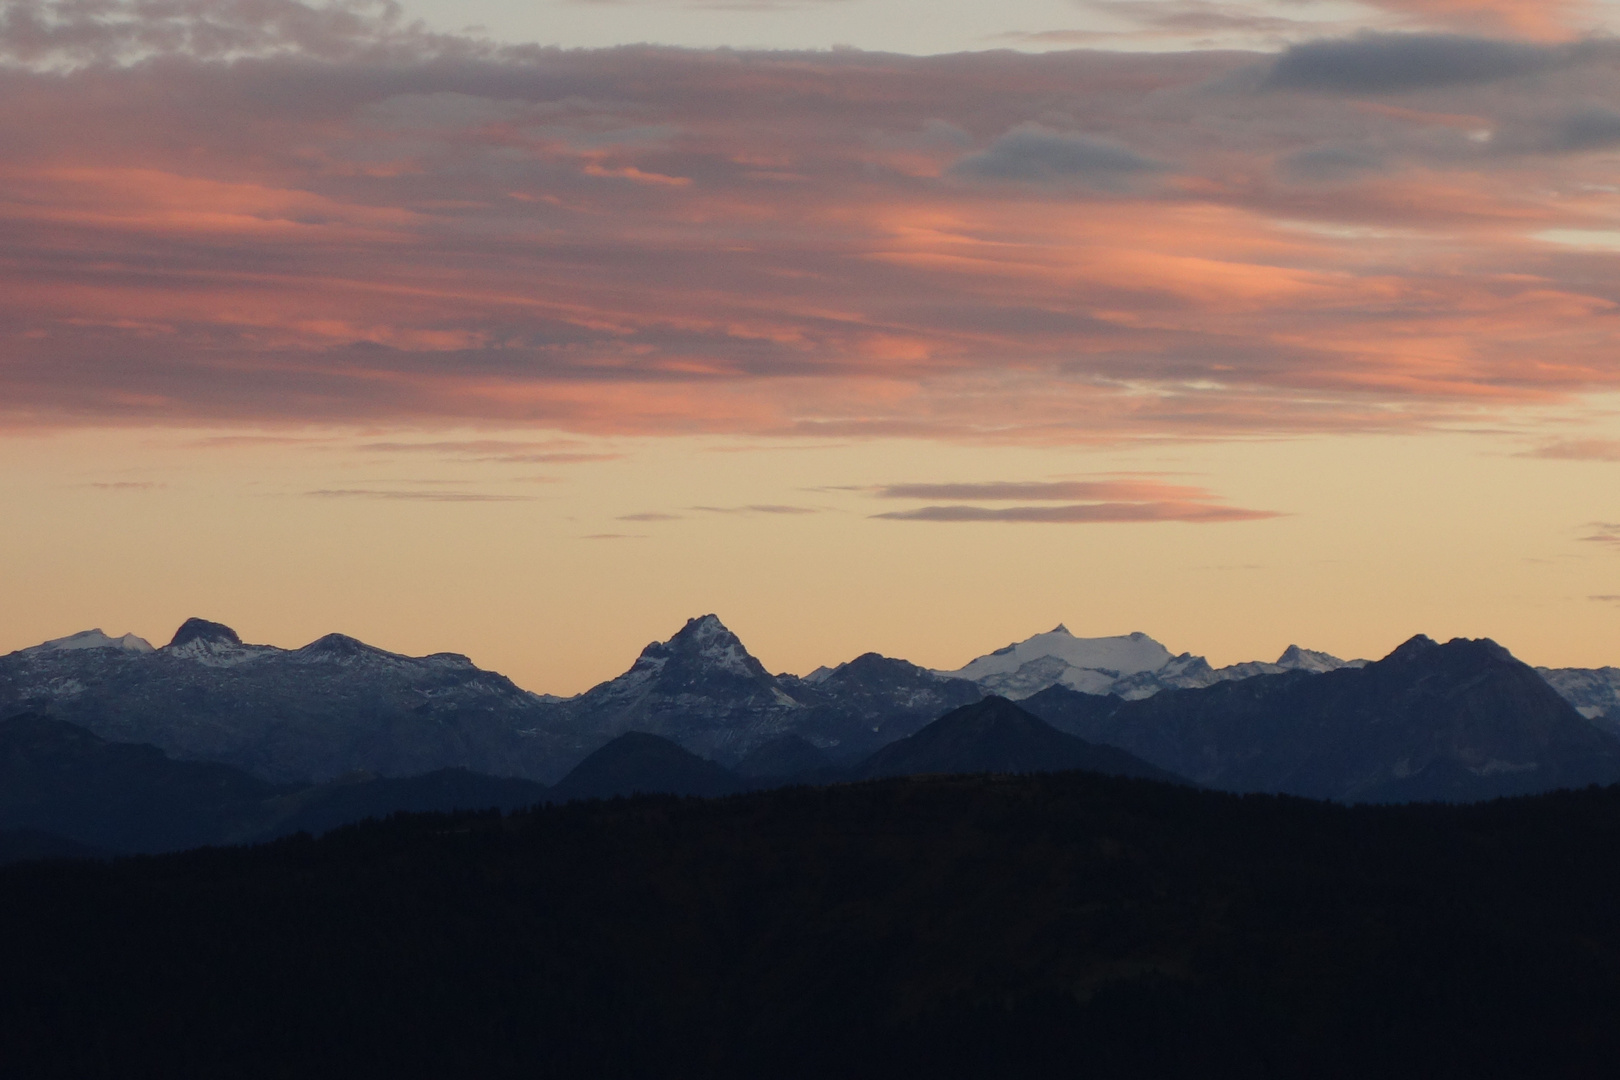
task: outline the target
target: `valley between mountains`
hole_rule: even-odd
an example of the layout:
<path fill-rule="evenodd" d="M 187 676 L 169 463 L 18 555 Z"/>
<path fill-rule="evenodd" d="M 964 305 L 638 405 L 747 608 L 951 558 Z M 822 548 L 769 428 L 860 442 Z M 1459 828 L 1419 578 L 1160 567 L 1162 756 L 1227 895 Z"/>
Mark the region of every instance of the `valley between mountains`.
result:
<path fill-rule="evenodd" d="M 44 834 L 95 851 L 146 851 L 271 838 L 399 811 L 499 807 L 639 792 L 719 795 L 757 788 L 928 773 L 1025 773 L 1080 770 L 1165 780 L 1236 792 L 1279 793 L 1350 802 L 1471 801 L 1620 781 L 1620 668 L 1533 670 L 1490 641 L 1412 639 L 1379 661 L 1349 661 L 1294 646 L 1276 660 L 1214 668 L 1198 656 L 1174 654 L 1145 634 L 1086 639 L 1057 627 L 942 673 L 874 653 L 802 676 L 770 673 L 714 615 L 706 615 L 645 648 L 626 673 L 569 699 L 532 693 L 454 653 L 408 658 L 333 633 L 297 650 L 249 644 L 223 624 L 190 619 L 164 647 L 92 630 L 0 657 L 0 817 L 19 851 L 33 851 Z"/>

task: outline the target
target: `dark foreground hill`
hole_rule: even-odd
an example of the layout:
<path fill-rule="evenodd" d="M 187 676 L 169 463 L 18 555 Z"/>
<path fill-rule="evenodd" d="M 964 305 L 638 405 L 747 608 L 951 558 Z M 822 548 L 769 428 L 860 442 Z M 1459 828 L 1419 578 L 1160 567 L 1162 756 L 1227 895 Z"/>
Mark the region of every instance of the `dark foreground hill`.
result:
<path fill-rule="evenodd" d="M 736 793 L 747 786 L 736 774 L 713 762 L 697 756 L 668 739 L 646 732 L 626 732 L 587 757 L 550 791 L 550 798 L 554 801 L 649 793 L 702 796 L 716 796 Z"/>
<path fill-rule="evenodd" d="M 1098 745 L 1062 732 L 1007 699 L 993 695 L 956 709 L 914 734 L 881 748 L 852 771 L 859 779 L 939 773 L 1024 773 L 1078 770 L 1183 783 L 1181 778 L 1116 747 Z"/>
<path fill-rule="evenodd" d="M 1620 789 L 1593 789 L 1471 806 L 1348 807 L 1273 796 L 1237 796 L 1145 781 L 1075 774 L 894 780 L 699 800 L 661 798 L 579 803 L 512 815 L 410 816 L 252 849 L 213 850 L 111 863 L 39 863 L 0 870 L 0 1058 L 11 1075 L 81 1077 L 477 1076 L 482 1077 L 1172 1076 L 1381 1077 L 1606 1076 L 1620 1054 L 1620 922 Z"/>
<path fill-rule="evenodd" d="M 0 862 L 97 851 L 124 854 L 172 851 L 198 846 L 264 840 L 301 831 L 320 833 L 340 825 L 397 812 L 526 807 L 545 800 L 548 788 L 519 778 L 485 776 L 462 769 L 446 769 L 410 778 L 380 778 L 360 773 L 317 785 L 275 785 L 227 764 L 172 760 L 155 746 L 109 742 L 76 725 L 35 713 L 0 719 L 0 830 L 16 833 L 0 845 Z"/>

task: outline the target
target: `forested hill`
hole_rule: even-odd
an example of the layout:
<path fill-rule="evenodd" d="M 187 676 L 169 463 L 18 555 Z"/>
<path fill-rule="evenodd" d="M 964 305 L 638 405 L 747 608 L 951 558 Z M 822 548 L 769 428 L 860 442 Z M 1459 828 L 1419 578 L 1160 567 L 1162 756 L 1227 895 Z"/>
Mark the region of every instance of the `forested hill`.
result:
<path fill-rule="evenodd" d="M 1236 796 L 1145 781 L 1072 773 L 1011 777 L 925 777 L 690 800 L 662 797 L 572 804 L 513 814 L 406 816 L 254 848 L 207 850 L 105 863 L 34 863 L 0 870 L 0 1056 L 11 1075 L 91 1077 L 557 1076 L 731 1077 L 922 1076 L 1607 1076 L 1620 1055 L 1620 789 L 1591 789 L 1469 806 L 1348 807 L 1275 796 Z"/>

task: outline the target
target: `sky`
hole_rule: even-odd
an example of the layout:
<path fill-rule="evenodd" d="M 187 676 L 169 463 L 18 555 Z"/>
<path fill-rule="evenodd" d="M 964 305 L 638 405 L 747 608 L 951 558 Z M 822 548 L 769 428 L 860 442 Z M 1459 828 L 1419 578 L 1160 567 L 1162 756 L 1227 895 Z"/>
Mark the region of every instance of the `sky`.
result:
<path fill-rule="evenodd" d="M 334 630 L 407 654 L 456 650 L 536 691 L 574 693 L 615 674 L 690 617 L 715 611 L 773 671 L 803 672 L 874 650 L 944 669 L 1062 622 L 1081 636 L 1141 631 L 1218 664 L 1275 656 L 1289 645 L 1378 657 L 1411 635 L 1493 637 L 1533 664 L 1620 664 L 1620 51 L 1614 6 L 1583 2 L 1024 0 L 997 5 L 877 0 L 302 4 L 291 0 L 0 0 L 0 652 L 92 627 L 165 641 L 189 615 L 230 623 L 248 640 L 295 647 Z"/>

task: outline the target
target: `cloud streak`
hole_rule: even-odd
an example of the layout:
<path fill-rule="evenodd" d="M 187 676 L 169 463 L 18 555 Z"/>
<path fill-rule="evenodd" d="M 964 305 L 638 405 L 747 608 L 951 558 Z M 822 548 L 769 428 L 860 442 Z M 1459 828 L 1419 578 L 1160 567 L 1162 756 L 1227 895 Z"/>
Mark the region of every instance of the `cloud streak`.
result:
<path fill-rule="evenodd" d="M 984 501 L 1006 501 L 1139 500 L 1161 498 L 1210 498 L 1206 489 L 1190 486 L 1169 484 L 1154 480 L 1120 480 L 1033 482 L 921 483 L 887 485 L 877 491 L 878 498 L 941 499 L 967 502 Z"/>
<path fill-rule="evenodd" d="M 1523 456 L 1553 460 L 1620 461 L 1620 440 L 1583 439 L 1555 441 L 1527 452 Z"/>
<path fill-rule="evenodd" d="M 1024 506 L 999 508 L 953 505 L 927 506 L 911 510 L 889 512 L 871 516 L 882 519 L 909 521 L 950 522 L 991 522 L 1073 524 L 1168 522 L 1213 523 L 1260 520 L 1281 516 L 1276 513 L 1197 503 L 1151 502 L 1147 503 L 1103 503 L 1045 506 Z"/>

